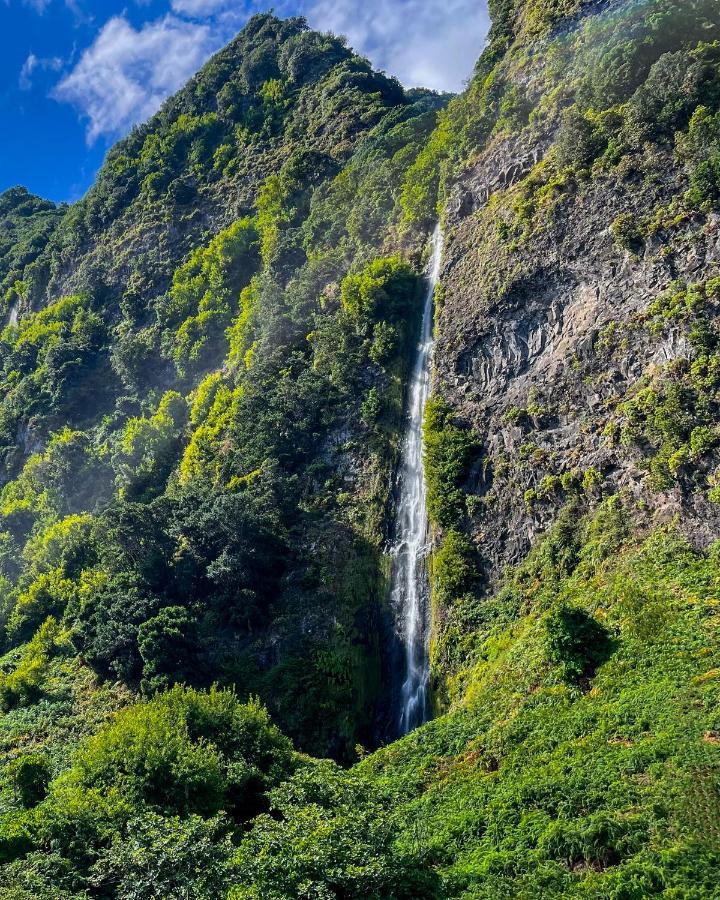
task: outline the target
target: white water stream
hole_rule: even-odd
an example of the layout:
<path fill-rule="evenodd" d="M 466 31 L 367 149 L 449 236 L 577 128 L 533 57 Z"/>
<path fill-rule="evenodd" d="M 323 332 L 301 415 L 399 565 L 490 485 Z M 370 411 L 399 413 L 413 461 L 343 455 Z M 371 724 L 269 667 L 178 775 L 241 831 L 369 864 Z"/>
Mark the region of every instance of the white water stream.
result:
<path fill-rule="evenodd" d="M 398 727 L 401 734 L 407 734 L 427 719 L 428 710 L 430 613 L 429 588 L 426 564 L 429 549 L 425 483 L 422 453 L 423 449 L 422 427 L 424 410 L 430 389 L 433 342 L 433 298 L 440 271 L 442 248 L 442 235 L 439 223 L 432 238 L 432 254 L 420 336 L 410 386 L 407 423 L 398 475 L 397 505 L 391 583 L 391 600 L 404 647 L 404 678 L 401 691 Z"/>

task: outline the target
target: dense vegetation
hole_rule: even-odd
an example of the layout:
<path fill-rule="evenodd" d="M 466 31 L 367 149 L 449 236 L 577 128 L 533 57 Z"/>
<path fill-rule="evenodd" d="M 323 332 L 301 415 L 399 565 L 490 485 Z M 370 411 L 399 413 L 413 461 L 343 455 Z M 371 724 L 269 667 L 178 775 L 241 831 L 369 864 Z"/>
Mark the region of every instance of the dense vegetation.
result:
<path fill-rule="evenodd" d="M 331 36 L 312 33 L 301 20 L 259 16 L 157 114 L 113 149 L 86 199 L 61 209 L 16 189 L 0 197 L 0 269 L 7 321 L 0 335 L 0 898 L 255 898 L 621 898 L 714 896 L 720 865 L 720 724 L 718 714 L 720 552 L 717 540 L 687 541 L 681 518 L 658 527 L 645 500 L 630 490 L 612 490 L 597 468 L 555 470 L 532 437 L 552 413 L 536 395 L 504 412 L 504 422 L 527 434 L 517 459 L 489 457 L 468 420 L 438 392 L 426 408 L 425 439 L 434 623 L 431 651 L 435 720 L 383 748 L 382 704 L 388 692 L 386 535 L 410 352 L 418 329 L 423 253 L 429 230 L 470 164 L 503 138 L 545 142 L 547 151 L 512 187 L 494 186 L 490 245 L 500 264 L 542 231 L 557 205 L 600 177 L 626 180 L 638 196 L 677 169 L 672 202 L 650 215 L 636 203 L 604 226 L 628 261 L 673 223 L 695 216 L 710 228 L 720 204 L 720 22 L 715 0 L 650 0 L 600 4 L 571 0 L 495 0 L 489 43 L 464 94 L 454 99 L 402 88 Z M 719 500 L 717 275 L 703 270 L 701 279 L 658 293 L 627 341 L 681 333 L 683 354 L 666 367 L 657 366 L 603 413 L 606 442 L 647 472 L 650 489 Z M 489 473 L 552 524 L 524 561 L 499 576 L 489 572 L 477 523 L 499 498 L 476 488 Z M 609 328 L 595 339 L 596 353 L 612 353 L 621 340 Z"/>
<path fill-rule="evenodd" d="M 4 479 L 1 498 L 2 614 L 7 681 L 4 706 L 15 709 L 51 692 L 30 640 L 41 626 L 64 636 L 62 642 L 45 641 L 42 659 L 78 655 L 97 676 L 149 694 L 177 682 L 237 686 L 245 698 L 258 693 L 304 749 L 347 759 L 358 739 L 373 741 L 375 702 L 380 698 L 378 640 L 362 623 L 380 618 L 384 580 L 379 561 L 409 343 L 414 335 L 420 234 L 410 243 L 399 234 L 401 175 L 431 131 L 443 99 L 423 90 L 406 94 L 398 83 L 374 72 L 337 39 L 310 33 L 302 21 L 259 16 L 155 117 L 112 150 L 90 194 L 63 214 L 14 190 L 3 197 L 12 229 L 22 213 L 27 223 L 10 253 L 16 309 L 2 335 L 0 427 Z M 179 226 L 157 236 L 157 252 L 134 253 L 132 263 L 114 264 L 127 252 L 126 235 L 146 235 L 160 209 Z M 203 217 L 228 190 L 238 198 L 238 217 L 212 234 Z M 53 214 L 55 229 L 22 268 L 19 251 Z M 67 278 L 78 282 L 78 291 L 54 298 Z M 97 256 L 112 247 L 112 265 Z"/>

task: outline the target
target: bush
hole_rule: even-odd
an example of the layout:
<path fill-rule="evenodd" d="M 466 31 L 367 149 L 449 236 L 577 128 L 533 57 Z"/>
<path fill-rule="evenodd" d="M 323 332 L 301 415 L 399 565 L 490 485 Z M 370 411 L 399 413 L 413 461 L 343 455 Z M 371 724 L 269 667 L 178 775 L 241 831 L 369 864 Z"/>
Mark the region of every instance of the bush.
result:
<path fill-rule="evenodd" d="M 439 549 L 433 554 L 432 565 L 434 599 L 444 605 L 450 604 L 468 590 L 477 574 L 474 548 L 467 537 L 455 529 L 449 529 Z"/>
<path fill-rule="evenodd" d="M 137 808 L 147 807 L 161 814 L 214 816 L 223 809 L 239 821 L 252 817 L 265 807 L 264 793 L 289 774 L 293 766 L 291 743 L 271 724 L 265 710 L 257 703 L 241 704 L 232 693 L 213 689 L 207 693 L 176 687 L 167 693 L 120 711 L 112 721 L 86 742 L 76 755 L 71 770 L 52 784 L 48 800 L 52 803 L 53 793 L 71 784 L 83 792 L 116 793 Z"/>
<path fill-rule="evenodd" d="M 599 665 L 607 659 L 612 649 L 612 643 L 609 635 L 605 628 L 581 608 L 560 604 L 551 611 L 546 620 L 546 639 L 547 655 L 550 662 L 560 668 L 565 678 L 570 681 L 576 681 L 593 676 Z"/>
<path fill-rule="evenodd" d="M 146 811 L 143 816 L 128 822 L 126 835 L 117 835 L 93 866 L 90 882 L 102 895 L 124 900 L 155 900 L 159 897 L 189 900 L 214 900 L 225 895 L 230 883 L 230 861 L 233 849 L 229 834 L 231 823 L 221 815 L 208 820 L 193 815 L 187 818 L 163 817 Z"/>
<path fill-rule="evenodd" d="M 102 577 L 91 588 L 84 604 L 77 612 L 77 622 L 73 634 L 73 641 L 89 665 L 102 676 L 118 678 L 128 683 L 137 682 L 142 674 L 142 660 L 138 646 L 138 630 L 141 625 L 156 614 L 162 605 L 162 600 L 130 571 L 122 574 Z"/>
<path fill-rule="evenodd" d="M 272 793 L 274 816 L 262 815 L 242 843 L 234 863 L 236 886 L 229 894 L 230 900 L 291 900 L 298 897 L 342 897 L 350 900 L 429 900 L 438 896 L 439 883 L 431 868 L 395 845 L 396 827 L 387 813 L 387 806 L 370 781 L 355 773 L 346 773 L 330 762 L 314 764 L 304 769 L 291 782 Z"/>
<path fill-rule="evenodd" d="M 710 158 L 699 163 L 692 171 L 690 175 L 690 188 L 686 196 L 689 203 L 696 208 L 708 206 L 714 209 L 720 206 L 720 152 L 714 152 Z"/>
<path fill-rule="evenodd" d="M 47 760 L 43 755 L 36 753 L 25 753 L 10 763 L 10 776 L 13 787 L 22 806 L 28 809 L 34 807 L 45 798 L 50 780 L 50 768 Z"/>
<path fill-rule="evenodd" d="M 5 710 L 33 703 L 39 699 L 47 677 L 50 660 L 57 647 L 63 641 L 64 637 L 55 618 L 48 617 L 25 647 L 17 667 L 10 673 L 0 673 L 0 699 Z"/>
<path fill-rule="evenodd" d="M 556 147 L 558 165 L 576 170 L 589 167 L 605 148 L 607 144 L 607 139 L 599 128 L 597 123 L 582 113 L 574 106 L 564 114 L 562 124 L 557 137 Z"/>
<path fill-rule="evenodd" d="M 615 219 L 611 226 L 611 230 L 616 241 L 619 246 L 628 251 L 635 253 L 642 247 L 643 241 L 643 235 L 636 216 L 632 213 L 628 212 L 622 214 Z"/>

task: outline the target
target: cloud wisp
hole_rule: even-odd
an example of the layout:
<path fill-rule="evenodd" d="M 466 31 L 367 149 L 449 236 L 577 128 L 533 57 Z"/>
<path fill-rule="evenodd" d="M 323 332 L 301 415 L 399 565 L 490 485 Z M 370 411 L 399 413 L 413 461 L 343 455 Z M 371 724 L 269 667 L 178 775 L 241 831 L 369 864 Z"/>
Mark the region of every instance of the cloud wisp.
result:
<path fill-rule="evenodd" d="M 58 72 L 62 67 L 63 63 L 61 57 L 39 57 L 31 52 L 26 59 L 20 71 L 18 83 L 21 90 L 26 91 L 32 89 L 33 79 L 33 75 L 38 71 L 51 71 Z"/>
<path fill-rule="evenodd" d="M 55 99 L 71 103 L 88 122 L 87 139 L 91 144 L 101 136 L 116 137 L 157 111 L 163 100 L 178 88 L 260 8 L 261 0 L 170 0 L 171 12 L 136 29 L 123 15 L 110 18 L 70 72 L 60 81 L 53 93 Z M 397 76 L 406 86 L 420 86 L 456 92 L 470 73 L 484 42 L 489 25 L 485 2 L 474 0 L 447 0 L 441 5 L 435 0 L 367 0 L 360 6 L 356 0 L 280 0 L 274 5 L 277 15 L 305 15 L 311 27 L 346 35 L 355 51 L 367 56 L 375 66 Z"/>

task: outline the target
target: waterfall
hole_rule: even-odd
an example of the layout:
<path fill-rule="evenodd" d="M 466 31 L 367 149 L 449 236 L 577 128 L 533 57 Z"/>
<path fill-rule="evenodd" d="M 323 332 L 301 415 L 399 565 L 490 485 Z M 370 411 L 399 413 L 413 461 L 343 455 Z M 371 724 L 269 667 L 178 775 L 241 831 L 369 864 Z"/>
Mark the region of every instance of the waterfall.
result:
<path fill-rule="evenodd" d="M 397 724 L 400 734 L 408 733 L 427 719 L 428 709 L 430 615 L 429 590 L 426 562 L 429 549 L 425 483 L 422 454 L 423 448 L 422 424 L 425 405 L 429 394 L 433 339 L 433 298 L 440 271 L 442 248 L 442 234 L 438 223 L 432 239 L 432 255 L 423 312 L 421 332 L 411 376 L 406 430 L 397 478 L 397 504 L 391 580 L 391 602 L 404 648 L 404 670 Z"/>

